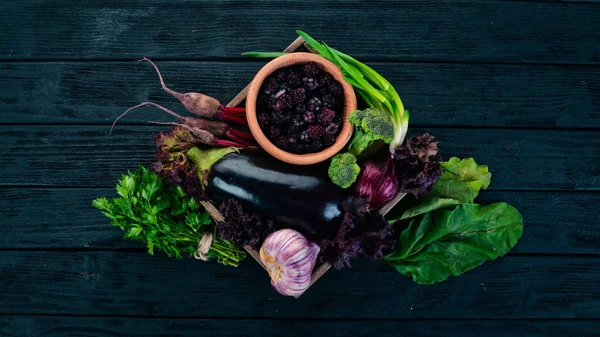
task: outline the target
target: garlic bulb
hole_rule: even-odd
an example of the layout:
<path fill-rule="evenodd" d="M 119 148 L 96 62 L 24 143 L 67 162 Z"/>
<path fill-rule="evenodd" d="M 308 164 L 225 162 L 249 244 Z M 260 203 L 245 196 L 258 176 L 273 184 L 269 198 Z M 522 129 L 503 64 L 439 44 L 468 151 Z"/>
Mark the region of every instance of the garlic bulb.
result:
<path fill-rule="evenodd" d="M 270 234 L 265 240 L 260 250 L 260 259 L 266 267 L 271 279 L 271 283 L 276 291 L 284 295 L 298 297 L 310 286 L 312 271 L 315 265 L 318 254 L 320 250 L 319 246 L 313 242 L 307 240 L 303 235 L 296 231 L 291 229 L 283 229 Z"/>

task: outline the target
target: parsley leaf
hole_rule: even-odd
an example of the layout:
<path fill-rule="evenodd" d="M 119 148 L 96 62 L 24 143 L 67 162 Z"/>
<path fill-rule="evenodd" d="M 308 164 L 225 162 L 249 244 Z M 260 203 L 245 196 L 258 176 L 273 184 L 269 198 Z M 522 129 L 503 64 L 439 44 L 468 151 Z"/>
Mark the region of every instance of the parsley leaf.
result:
<path fill-rule="evenodd" d="M 124 232 L 124 239 L 140 240 L 146 243 L 149 254 L 153 255 L 156 250 L 162 251 L 170 257 L 181 258 L 184 254 L 192 255 L 196 253 L 198 243 L 206 232 L 215 234 L 216 227 L 208 213 L 202 207 L 196 199 L 186 196 L 181 187 L 172 185 L 147 168 L 140 166 L 135 172 L 122 175 L 115 189 L 119 197 L 109 200 L 103 197 L 93 200 L 92 205 L 101 210 L 104 215 L 111 220 L 111 225 L 121 228 Z M 219 263 L 236 266 L 245 258 L 246 253 L 233 243 L 220 238 L 215 235 L 210 250 L 206 255 L 211 258 L 215 258 Z"/>

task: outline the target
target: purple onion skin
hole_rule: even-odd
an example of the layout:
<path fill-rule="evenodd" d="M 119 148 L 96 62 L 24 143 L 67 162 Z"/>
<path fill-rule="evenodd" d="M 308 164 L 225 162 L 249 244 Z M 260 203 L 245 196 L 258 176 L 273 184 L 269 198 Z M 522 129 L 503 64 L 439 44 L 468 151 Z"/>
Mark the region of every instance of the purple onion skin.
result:
<path fill-rule="evenodd" d="M 260 258 L 269 273 L 271 277 L 271 283 L 275 290 L 282 295 L 298 297 L 310 286 L 312 271 L 315 265 L 320 248 L 317 244 L 306 239 L 303 235 L 296 231 L 291 229 L 283 229 L 270 234 L 265 240 L 259 252 Z"/>
<path fill-rule="evenodd" d="M 369 161 L 365 163 L 360 175 L 356 184 L 356 194 L 360 197 L 365 199 L 370 209 L 379 209 L 391 201 L 397 194 L 399 190 L 399 183 L 396 172 L 394 160 L 389 156 L 383 162 Z"/>

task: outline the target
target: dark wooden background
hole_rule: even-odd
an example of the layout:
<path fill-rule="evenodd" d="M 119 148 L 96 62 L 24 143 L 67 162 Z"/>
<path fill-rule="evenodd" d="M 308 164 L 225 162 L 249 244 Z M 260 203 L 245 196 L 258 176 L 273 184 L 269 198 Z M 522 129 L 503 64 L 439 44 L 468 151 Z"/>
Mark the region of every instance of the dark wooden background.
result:
<path fill-rule="evenodd" d="M 600 324 L 600 5 L 597 1 L 345 1 L 341 2 L 265 0 L 213 1 L 39 1 L 0 1 L 0 336 L 375 336 L 599 336 Z M 491 188 L 480 195 L 481 202 L 506 201 L 517 207 L 525 217 L 525 233 L 508 256 L 437 285 L 419 286 L 382 263 L 356 261 L 353 269 L 328 273 L 299 300 L 277 295 L 270 287 L 267 274 L 250 258 L 236 269 L 192 259 L 176 260 L 146 254 L 143 245 L 121 240 L 122 233 L 90 205 L 93 198 L 114 195 L 115 180 L 122 172 L 152 160 L 154 127 L 147 126 L 146 121 L 167 118 L 151 108 L 134 112 L 123 120 L 112 137 L 108 137 L 109 123 L 127 107 L 149 99 L 182 111 L 176 101 L 161 91 L 150 65 L 131 62 L 146 55 L 158 62 L 169 85 L 180 91 L 201 91 L 227 101 L 246 85 L 265 62 L 240 58 L 242 51 L 277 51 L 294 41 L 298 27 L 373 66 L 394 84 L 411 114 L 411 133 L 427 131 L 438 136 L 444 156 L 473 156 L 493 172 Z"/>

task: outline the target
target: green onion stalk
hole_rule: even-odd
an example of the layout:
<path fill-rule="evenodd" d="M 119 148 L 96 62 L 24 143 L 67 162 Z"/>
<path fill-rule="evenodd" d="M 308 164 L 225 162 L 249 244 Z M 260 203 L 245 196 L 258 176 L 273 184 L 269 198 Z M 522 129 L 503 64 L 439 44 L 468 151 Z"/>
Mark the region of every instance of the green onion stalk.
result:
<path fill-rule="evenodd" d="M 357 92 L 369 106 L 386 112 L 390 117 L 392 121 L 394 130 L 394 135 L 393 140 L 389 143 L 390 152 L 394 152 L 397 147 L 401 146 L 406 136 L 409 118 L 409 112 L 405 110 L 402 102 L 397 92 L 391 84 L 383 77 L 373 69 L 350 56 L 344 53 L 330 47 L 327 44 L 319 42 L 301 30 L 297 30 L 298 35 L 303 38 L 308 46 L 340 68 L 344 76 L 344 80 L 353 86 Z M 270 52 L 248 52 L 241 55 L 244 56 L 262 58 L 275 58 L 288 53 Z"/>

